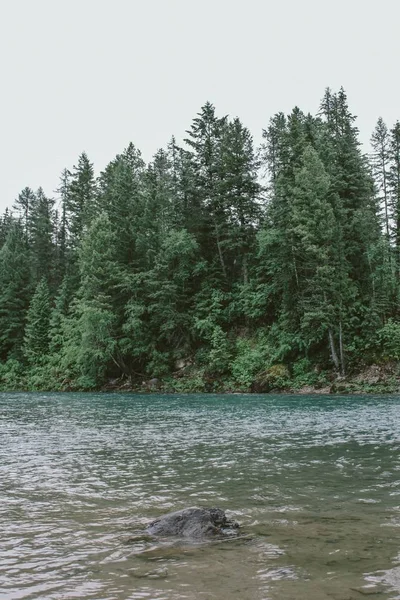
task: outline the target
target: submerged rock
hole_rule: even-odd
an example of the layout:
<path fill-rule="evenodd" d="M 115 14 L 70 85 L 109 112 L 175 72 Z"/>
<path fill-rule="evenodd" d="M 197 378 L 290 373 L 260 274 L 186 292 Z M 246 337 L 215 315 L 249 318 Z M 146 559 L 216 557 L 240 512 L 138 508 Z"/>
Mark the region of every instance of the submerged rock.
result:
<path fill-rule="evenodd" d="M 228 536 L 234 534 L 239 527 L 239 523 L 227 518 L 224 511 L 218 508 L 197 508 L 193 507 L 167 514 L 157 519 L 150 524 L 147 529 L 148 534 L 161 537 L 174 536 L 197 540 L 218 536 Z"/>

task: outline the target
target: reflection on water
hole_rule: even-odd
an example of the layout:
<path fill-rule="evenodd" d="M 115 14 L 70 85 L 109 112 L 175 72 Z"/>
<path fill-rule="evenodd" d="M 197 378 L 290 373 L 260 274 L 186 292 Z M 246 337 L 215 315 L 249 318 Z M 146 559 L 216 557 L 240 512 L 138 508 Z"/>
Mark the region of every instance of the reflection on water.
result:
<path fill-rule="evenodd" d="M 257 600 L 351 600 L 370 596 L 376 600 L 400 598 L 400 398 L 324 398 L 253 396 L 132 396 L 81 394 L 1 394 L 0 399 L 0 600 L 70 600 L 74 598 L 102 600 L 174 600 L 178 599 Z M 165 512 L 193 505 L 220 506 L 242 523 L 243 538 L 196 545 L 156 542 L 142 533 L 148 521 Z"/>

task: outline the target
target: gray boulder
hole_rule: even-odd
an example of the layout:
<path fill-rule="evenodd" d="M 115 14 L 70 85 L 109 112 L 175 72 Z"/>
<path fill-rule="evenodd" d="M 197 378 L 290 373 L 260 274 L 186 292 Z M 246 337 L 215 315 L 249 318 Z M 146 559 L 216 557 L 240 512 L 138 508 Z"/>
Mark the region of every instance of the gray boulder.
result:
<path fill-rule="evenodd" d="M 147 529 L 147 533 L 153 536 L 167 537 L 168 536 L 175 536 L 188 539 L 199 540 L 216 536 L 226 536 L 234 534 L 239 527 L 238 523 L 227 518 L 224 511 L 218 508 L 189 508 L 167 514 L 157 519 L 150 524 Z"/>

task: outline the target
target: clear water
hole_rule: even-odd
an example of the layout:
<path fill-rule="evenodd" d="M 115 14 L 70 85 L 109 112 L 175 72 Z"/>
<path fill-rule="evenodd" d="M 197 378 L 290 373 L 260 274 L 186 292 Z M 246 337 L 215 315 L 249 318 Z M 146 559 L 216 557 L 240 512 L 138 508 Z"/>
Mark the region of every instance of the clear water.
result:
<path fill-rule="evenodd" d="M 152 599 L 285 600 L 352 600 L 369 596 L 375 600 L 400 598 L 400 398 L 359 397 L 219 396 L 149 396 L 77 394 L 1 394 L 0 401 L 0 600 L 71 600 L 75 598 L 102 600 Z M 221 507 L 241 523 L 244 538 L 194 546 L 153 541 L 140 535 L 147 522 L 165 512 L 193 505 Z"/>

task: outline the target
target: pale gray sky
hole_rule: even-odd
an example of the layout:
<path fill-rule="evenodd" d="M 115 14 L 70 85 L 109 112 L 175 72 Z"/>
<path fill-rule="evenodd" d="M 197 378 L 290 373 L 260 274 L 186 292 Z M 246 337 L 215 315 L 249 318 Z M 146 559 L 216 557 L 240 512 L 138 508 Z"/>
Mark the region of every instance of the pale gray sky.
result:
<path fill-rule="evenodd" d="M 348 93 L 351 110 L 359 116 L 358 125 L 366 142 L 380 114 L 390 126 L 400 117 L 400 86 L 398 64 L 400 53 L 400 0 L 337 0 L 333 2 L 320 0 L 0 0 L 0 62 L 1 70 L 0 121 L 0 210 L 11 204 L 22 188 L 43 186 L 48 195 L 56 188 L 61 170 L 74 164 L 80 152 L 85 150 L 99 171 L 132 140 L 147 160 L 175 134 L 179 141 L 203 103 L 208 100 L 216 105 L 218 113 L 239 116 L 259 142 L 261 130 L 276 111 L 289 111 L 296 104 L 305 111 L 315 112 L 326 86 L 337 90 L 342 84 Z"/>

